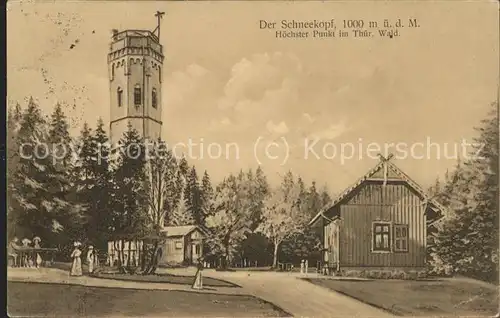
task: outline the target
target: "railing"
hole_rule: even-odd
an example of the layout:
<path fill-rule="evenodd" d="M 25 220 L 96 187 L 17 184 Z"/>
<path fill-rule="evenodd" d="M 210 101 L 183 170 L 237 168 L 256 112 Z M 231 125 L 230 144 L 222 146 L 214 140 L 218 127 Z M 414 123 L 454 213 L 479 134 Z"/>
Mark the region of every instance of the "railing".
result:
<path fill-rule="evenodd" d="M 115 33 L 112 37 L 114 41 L 120 40 L 128 36 L 130 36 L 151 37 L 156 43 L 160 43 L 158 38 L 155 34 L 148 30 L 126 30 L 119 32 Z"/>
<path fill-rule="evenodd" d="M 54 260 L 54 254 L 59 251 L 57 248 L 43 248 L 21 247 L 13 248 L 14 253 L 10 252 L 8 256 L 11 267 L 38 267 L 42 266 L 49 267 L 53 264 Z"/>
<path fill-rule="evenodd" d="M 278 269 L 281 271 L 292 271 L 293 267 L 294 267 L 292 263 L 278 263 Z"/>

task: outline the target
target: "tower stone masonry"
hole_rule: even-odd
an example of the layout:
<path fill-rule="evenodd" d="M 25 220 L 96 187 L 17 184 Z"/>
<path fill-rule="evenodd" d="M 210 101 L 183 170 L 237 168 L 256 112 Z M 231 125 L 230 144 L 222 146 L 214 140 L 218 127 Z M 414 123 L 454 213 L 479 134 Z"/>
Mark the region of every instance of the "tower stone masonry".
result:
<path fill-rule="evenodd" d="M 110 140 L 113 145 L 117 144 L 127 130 L 129 122 L 145 139 L 158 139 L 161 135 L 162 124 L 161 120 L 162 110 L 162 73 L 164 56 L 162 47 L 157 36 L 152 32 L 144 30 L 126 30 L 121 32 L 114 32 L 110 46 L 108 57 L 108 64 L 110 88 Z"/>

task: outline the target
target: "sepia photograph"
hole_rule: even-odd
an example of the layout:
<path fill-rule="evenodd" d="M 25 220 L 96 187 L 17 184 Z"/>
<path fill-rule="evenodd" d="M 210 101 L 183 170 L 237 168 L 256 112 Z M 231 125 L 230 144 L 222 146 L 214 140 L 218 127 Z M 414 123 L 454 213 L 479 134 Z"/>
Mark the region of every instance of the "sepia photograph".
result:
<path fill-rule="evenodd" d="M 499 3 L 494 1 L 69 1 L 15 0 L 7 2 L 6 198 L 7 214 L 7 314 L 12 317 L 307 317 L 494 317 L 499 309 L 499 126 L 500 58 Z"/>

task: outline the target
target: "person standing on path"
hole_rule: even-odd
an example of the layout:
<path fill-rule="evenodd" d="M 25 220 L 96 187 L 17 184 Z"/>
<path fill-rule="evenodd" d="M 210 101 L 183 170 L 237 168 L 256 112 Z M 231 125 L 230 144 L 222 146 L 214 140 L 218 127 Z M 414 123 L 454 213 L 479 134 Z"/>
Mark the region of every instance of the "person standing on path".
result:
<path fill-rule="evenodd" d="M 39 249 L 41 248 L 40 244 L 41 240 L 40 237 L 37 236 L 33 238 L 34 246 L 35 249 Z M 41 265 L 43 261 L 41 257 L 40 253 L 37 252 L 36 255 L 36 268 L 40 268 Z"/>
<path fill-rule="evenodd" d="M 192 289 L 196 289 L 200 290 L 203 289 L 202 275 L 203 267 L 203 259 L 200 257 L 198 260 L 197 268 L 197 272 L 196 272 L 194 281 L 192 285 Z"/>
<path fill-rule="evenodd" d="M 82 245 L 81 244 L 80 242 L 75 242 L 74 245 L 75 249 L 73 251 L 71 255 L 71 257 L 73 260 L 71 269 L 70 274 L 70 276 L 82 276 L 82 268 L 81 259 L 80 257 L 82 253 L 80 249 L 78 248 Z"/>
<path fill-rule="evenodd" d="M 92 245 L 91 244 L 88 248 L 87 257 L 88 266 L 89 270 L 89 274 L 92 274 L 94 270 L 95 259 L 95 255 L 94 250 Z"/>

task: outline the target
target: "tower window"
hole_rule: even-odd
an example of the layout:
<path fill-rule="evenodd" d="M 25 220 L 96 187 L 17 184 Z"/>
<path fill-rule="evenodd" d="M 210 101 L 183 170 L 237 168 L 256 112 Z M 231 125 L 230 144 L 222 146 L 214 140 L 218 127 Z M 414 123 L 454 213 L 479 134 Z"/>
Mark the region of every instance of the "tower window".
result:
<path fill-rule="evenodd" d="M 140 85 L 136 85 L 134 89 L 134 102 L 135 106 L 140 106 L 141 104 L 142 96 L 141 89 Z"/>
<path fill-rule="evenodd" d="M 161 84 L 162 81 L 162 77 L 161 68 L 162 67 L 158 66 L 159 81 Z"/>
<path fill-rule="evenodd" d="M 153 108 L 157 108 L 157 93 L 155 88 L 153 88 L 152 91 L 152 106 Z"/>
<path fill-rule="evenodd" d="M 118 107 L 121 107 L 123 104 L 123 90 L 119 87 L 117 90 L 117 99 Z"/>
<path fill-rule="evenodd" d="M 114 79 L 115 71 L 115 65 L 113 62 L 111 70 L 111 78 Z"/>

